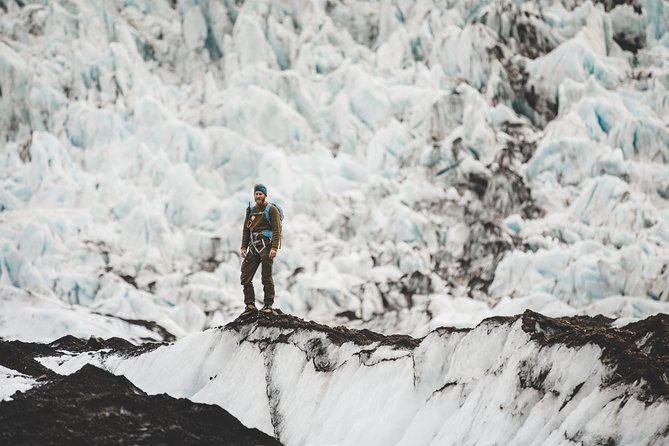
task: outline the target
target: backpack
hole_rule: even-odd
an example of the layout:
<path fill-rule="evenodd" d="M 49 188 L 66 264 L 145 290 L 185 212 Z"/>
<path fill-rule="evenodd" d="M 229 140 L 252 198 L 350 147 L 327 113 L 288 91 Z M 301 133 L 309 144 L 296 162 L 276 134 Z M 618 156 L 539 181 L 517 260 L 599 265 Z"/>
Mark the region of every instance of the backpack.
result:
<path fill-rule="evenodd" d="M 265 217 L 271 225 L 271 217 L 270 210 L 272 206 L 276 207 L 278 209 L 280 216 L 279 226 L 282 228 L 282 223 L 284 218 L 284 214 L 283 210 L 281 206 L 275 203 L 268 202 L 268 203 L 264 211 Z M 263 230 L 262 234 L 267 237 L 271 240 L 272 238 L 272 230 Z M 251 215 L 252 210 L 251 206 L 250 201 L 246 211 L 246 218 L 249 219 Z"/>

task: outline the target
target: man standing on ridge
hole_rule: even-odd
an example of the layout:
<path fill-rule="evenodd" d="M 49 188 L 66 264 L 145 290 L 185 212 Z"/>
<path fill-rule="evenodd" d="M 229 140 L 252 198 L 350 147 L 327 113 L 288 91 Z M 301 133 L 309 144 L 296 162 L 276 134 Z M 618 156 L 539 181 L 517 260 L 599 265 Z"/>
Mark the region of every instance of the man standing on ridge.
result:
<path fill-rule="evenodd" d="M 280 246 L 282 211 L 280 207 L 266 201 L 267 189 L 263 184 L 255 184 L 254 189 L 254 207 L 248 206 L 243 226 L 241 250 L 242 263 L 240 280 L 243 287 L 245 308 L 242 317 L 248 316 L 258 313 L 255 304 L 255 294 L 252 280 L 259 266 L 262 265 L 261 273 L 264 295 L 264 306 L 261 311 L 268 314 L 277 314 L 273 307 L 275 292 L 272 274 L 273 261 Z"/>

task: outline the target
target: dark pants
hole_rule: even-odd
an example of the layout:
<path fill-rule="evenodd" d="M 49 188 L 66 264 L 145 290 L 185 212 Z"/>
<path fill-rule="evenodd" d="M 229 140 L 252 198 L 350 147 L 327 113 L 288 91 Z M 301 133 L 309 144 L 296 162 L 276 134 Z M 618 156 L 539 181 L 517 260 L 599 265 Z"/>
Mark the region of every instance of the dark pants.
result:
<path fill-rule="evenodd" d="M 252 280 L 259 266 L 262 265 L 261 275 L 264 293 L 264 304 L 270 306 L 274 303 L 275 293 L 272 273 L 273 259 L 269 258 L 270 247 L 268 246 L 258 254 L 251 248 L 242 263 L 240 280 L 243 287 L 244 297 L 244 302 L 246 305 L 255 304 L 255 294 Z"/>

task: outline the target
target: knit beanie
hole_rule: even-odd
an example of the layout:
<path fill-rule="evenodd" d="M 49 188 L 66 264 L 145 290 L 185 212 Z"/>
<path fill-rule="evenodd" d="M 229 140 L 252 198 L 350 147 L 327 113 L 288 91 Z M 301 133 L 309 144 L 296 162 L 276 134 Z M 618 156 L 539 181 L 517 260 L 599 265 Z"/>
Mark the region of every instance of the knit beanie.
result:
<path fill-rule="evenodd" d="M 262 184 L 256 184 L 254 188 L 254 194 L 256 191 L 260 191 L 266 196 L 268 195 L 266 186 Z"/>

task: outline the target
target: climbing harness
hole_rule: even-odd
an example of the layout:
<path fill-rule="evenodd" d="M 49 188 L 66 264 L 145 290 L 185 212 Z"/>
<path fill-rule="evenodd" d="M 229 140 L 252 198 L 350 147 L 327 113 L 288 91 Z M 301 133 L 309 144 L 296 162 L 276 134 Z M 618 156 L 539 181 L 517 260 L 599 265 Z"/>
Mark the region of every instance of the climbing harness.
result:
<path fill-rule="evenodd" d="M 251 238 L 247 248 L 247 252 L 253 249 L 259 256 L 263 250 L 270 244 L 266 243 L 266 238 L 262 232 L 251 232 L 250 235 Z"/>

